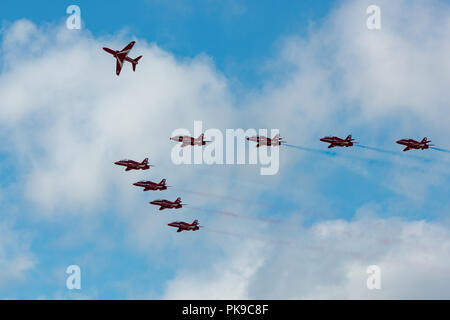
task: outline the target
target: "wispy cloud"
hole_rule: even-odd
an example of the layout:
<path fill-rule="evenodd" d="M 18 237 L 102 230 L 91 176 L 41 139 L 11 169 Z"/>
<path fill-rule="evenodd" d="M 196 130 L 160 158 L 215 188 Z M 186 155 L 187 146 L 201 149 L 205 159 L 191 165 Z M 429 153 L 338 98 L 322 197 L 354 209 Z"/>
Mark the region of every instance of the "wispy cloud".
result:
<path fill-rule="evenodd" d="M 120 49 L 129 39 L 104 40 L 96 38 L 86 31 L 74 33 L 62 28 L 38 26 L 27 20 L 19 20 L 2 31 L 2 73 L 0 77 L 0 134 L 16 164 L 16 188 L 19 192 L 21 216 L 64 226 L 61 246 L 74 246 L 75 232 L 65 225 L 65 217 L 80 218 L 80 224 L 101 223 L 104 212 L 122 228 L 124 245 L 153 263 L 170 268 L 161 298 L 371 298 L 449 297 L 449 291 L 441 284 L 448 283 L 448 225 L 422 220 L 424 216 L 441 217 L 447 214 L 448 171 L 439 160 L 445 153 L 425 154 L 430 163 L 411 167 L 409 157 L 386 161 L 390 155 L 357 149 L 335 151 L 337 157 L 325 157 L 311 150 L 328 150 L 317 139 L 324 135 L 333 134 L 344 136 L 351 133 L 364 145 L 392 150 L 396 138 L 428 135 L 438 147 L 447 148 L 450 95 L 446 84 L 450 82 L 449 48 L 450 28 L 440 27 L 449 24 L 450 10 L 447 5 L 429 6 L 423 2 L 381 1 L 383 23 L 380 32 L 365 29 L 365 2 L 345 1 L 305 38 L 285 37 L 277 58 L 267 62 L 274 75 L 261 90 L 248 92 L 238 102 L 225 77 L 215 67 L 211 57 L 200 55 L 192 59 L 177 59 L 170 53 L 139 38 L 132 54 L 144 56 L 134 74 L 126 64 L 119 78 L 114 75 L 114 60 L 100 49 L 105 45 Z M 282 149 L 280 174 L 272 177 L 260 177 L 252 167 L 176 166 L 171 163 L 169 135 L 176 128 L 190 128 L 195 120 L 202 120 L 208 128 L 279 128 L 284 139 L 304 150 Z M 257 219 L 231 219 L 225 215 L 206 215 L 201 223 L 224 232 L 174 233 L 165 226 L 172 219 L 194 219 L 198 213 L 191 209 L 168 215 L 156 213 L 149 208 L 148 201 L 154 194 L 137 192 L 132 183 L 149 176 L 167 179 L 170 184 L 189 191 L 182 195 L 188 204 L 196 194 L 220 194 L 220 197 L 197 197 L 195 206 L 222 212 L 237 212 Z M 364 286 L 366 264 L 379 264 L 385 272 L 386 290 L 369 293 Z M 112 163 L 122 158 L 141 160 L 148 156 L 155 167 L 148 172 L 125 173 Z M 35 265 L 26 253 L 8 256 L 5 261 L 18 263 L 16 280 Z M 282 224 L 276 226 L 262 219 L 275 215 L 294 221 L 291 229 Z M 400 18 L 406 11 L 413 25 L 407 28 Z M 355 160 L 362 152 L 367 159 L 380 160 L 378 164 Z M 179 195 L 174 187 L 165 194 L 169 199 Z M 315 214 L 312 228 L 307 223 L 311 210 Z M 98 227 L 98 231 L 111 237 L 110 229 Z M 109 239 L 86 231 L 85 237 Z M 254 205 L 262 202 L 271 202 L 271 208 Z M 406 219 L 390 218 L 404 214 Z M 232 202 L 223 199 L 245 199 Z"/>

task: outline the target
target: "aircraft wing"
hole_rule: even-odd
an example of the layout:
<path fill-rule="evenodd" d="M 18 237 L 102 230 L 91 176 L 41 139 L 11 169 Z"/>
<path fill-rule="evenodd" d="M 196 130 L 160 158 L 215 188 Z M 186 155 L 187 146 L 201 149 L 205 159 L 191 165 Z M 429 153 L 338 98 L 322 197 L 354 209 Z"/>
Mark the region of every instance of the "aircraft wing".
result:
<path fill-rule="evenodd" d="M 119 76 L 123 65 L 123 60 L 120 60 L 118 57 L 116 60 L 116 72 L 117 76 Z"/>
<path fill-rule="evenodd" d="M 181 145 L 181 147 L 184 147 L 192 145 L 191 144 L 191 142 L 189 141 L 184 141 L 184 139 Z"/>
<path fill-rule="evenodd" d="M 133 41 L 131 42 L 120 51 L 119 54 L 124 54 L 128 55 L 129 52 L 133 47 L 135 43 L 135 41 Z"/>
<path fill-rule="evenodd" d="M 115 51 L 109 48 L 105 47 L 103 47 L 103 50 L 113 55 L 115 54 Z"/>
<path fill-rule="evenodd" d="M 181 147 L 183 147 L 190 146 L 192 143 L 192 139 L 190 138 L 184 137 L 182 142 Z M 195 140 L 194 141 L 195 143 Z"/>

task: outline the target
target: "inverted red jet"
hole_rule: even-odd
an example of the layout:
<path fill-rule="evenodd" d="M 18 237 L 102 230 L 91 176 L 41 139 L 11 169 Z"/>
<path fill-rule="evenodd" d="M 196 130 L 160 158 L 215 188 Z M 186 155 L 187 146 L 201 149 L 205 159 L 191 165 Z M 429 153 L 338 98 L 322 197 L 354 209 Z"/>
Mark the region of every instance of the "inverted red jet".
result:
<path fill-rule="evenodd" d="M 170 209 L 177 209 L 182 208 L 183 205 L 187 205 L 185 204 L 181 204 L 181 198 L 178 197 L 174 202 L 167 200 L 155 200 L 148 203 L 155 205 L 160 206 L 159 210 Z"/>
<path fill-rule="evenodd" d="M 168 186 L 166 186 L 166 179 L 162 179 L 159 183 L 157 183 L 150 181 L 140 181 L 133 184 L 135 186 L 142 187 L 144 188 L 143 191 L 156 190 L 166 190 Z"/>
<path fill-rule="evenodd" d="M 320 141 L 328 143 L 330 143 L 331 144 L 327 147 L 329 148 L 338 147 L 349 147 L 353 146 L 356 142 L 353 141 L 356 139 L 352 139 L 352 135 L 348 135 L 346 139 L 342 139 L 338 137 L 334 136 L 330 136 L 326 137 L 320 139 Z"/>
<path fill-rule="evenodd" d="M 420 142 L 413 139 L 403 139 L 396 141 L 396 143 L 402 145 L 406 146 L 403 150 L 404 152 L 413 149 L 420 149 L 422 150 L 427 149 L 431 146 L 433 146 L 434 145 L 429 143 L 432 142 L 425 137 Z"/>
<path fill-rule="evenodd" d="M 250 141 L 257 142 L 257 143 L 256 147 L 265 146 L 279 146 L 283 143 L 285 143 L 286 142 L 281 140 L 283 139 L 277 133 L 272 139 L 264 136 L 257 136 L 247 137 L 246 140 Z"/>
<path fill-rule="evenodd" d="M 196 146 L 194 145 L 201 146 L 202 146 L 206 144 L 208 142 L 212 142 L 210 141 L 205 141 L 204 138 L 204 134 L 202 134 L 197 138 L 196 138 L 189 136 L 178 136 L 172 137 L 169 139 L 178 142 L 182 142 L 181 147 L 192 146 Z"/>
<path fill-rule="evenodd" d="M 124 166 L 126 167 L 125 171 L 136 170 L 146 170 L 150 168 L 152 166 L 148 164 L 148 158 L 145 158 L 141 163 L 131 160 L 121 160 L 114 163 L 115 164 L 120 166 Z"/>
<path fill-rule="evenodd" d="M 103 47 L 103 51 L 104 50 L 112 55 L 116 58 L 116 75 L 119 76 L 122 68 L 123 66 L 123 62 L 126 61 L 132 63 L 133 71 L 134 72 L 138 63 L 138 61 L 143 57 L 141 56 L 140 56 L 134 59 L 128 57 L 128 55 L 130 51 L 133 47 L 136 41 L 132 41 L 120 51 L 110 49 L 106 47 Z"/>
<path fill-rule="evenodd" d="M 168 224 L 168 226 L 178 228 L 177 232 L 186 231 L 198 231 L 201 226 L 198 225 L 198 220 L 194 220 L 192 224 L 191 224 L 184 222 L 173 222 Z"/>

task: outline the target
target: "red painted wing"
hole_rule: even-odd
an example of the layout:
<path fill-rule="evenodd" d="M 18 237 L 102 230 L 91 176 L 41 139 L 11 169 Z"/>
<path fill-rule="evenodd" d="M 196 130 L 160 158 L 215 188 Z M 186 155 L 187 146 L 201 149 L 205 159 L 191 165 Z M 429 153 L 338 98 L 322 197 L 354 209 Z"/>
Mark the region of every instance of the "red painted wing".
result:
<path fill-rule="evenodd" d="M 115 51 L 109 48 L 105 47 L 103 47 L 103 50 L 113 55 L 115 55 Z"/>
<path fill-rule="evenodd" d="M 130 42 L 126 47 L 124 47 L 120 52 L 120 53 L 124 53 L 128 54 L 129 52 L 133 47 L 135 43 L 135 41 Z"/>

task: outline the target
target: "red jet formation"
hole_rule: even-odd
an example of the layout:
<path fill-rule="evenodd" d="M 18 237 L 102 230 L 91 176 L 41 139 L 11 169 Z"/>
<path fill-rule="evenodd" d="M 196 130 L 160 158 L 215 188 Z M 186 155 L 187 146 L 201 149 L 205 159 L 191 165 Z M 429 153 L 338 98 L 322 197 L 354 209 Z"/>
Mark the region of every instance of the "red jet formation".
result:
<path fill-rule="evenodd" d="M 328 143 L 330 143 L 331 144 L 327 147 L 329 148 L 338 147 L 348 147 L 353 146 L 356 142 L 355 143 L 353 138 L 352 140 L 352 135 L 348 135 L 346 139 L 342 139 L 338 137 L 334 136 L 330 137 L 332 136 L 325 137 L 320 139 L 320 141 Z"/>
<path fill-rule="evenodd" d="M 182 142 L 181 147 L 192 146 L 196 146 L 194 145 L 201 146 L 202 146 L 206 144 L 208 142 L 212 142 L 210 141 L 205 141 L 204 138 L 204 134 L 202 134 L 197 138 L 196 138 L 189 136 L 178 136 L 172 137 L 169 139 L 178 142 Z"/>
<path fill-rule="evenodd" d="M 166 179 L 162 179 L 159 183 L 157 183 L 150 181 L 140 181 L 133 184 L 135 186 L 142 187 L 144 188 L 143 191 L 156 190 L 161 190 L 159 191 L 166 190 L 168 186 L 166 186 Z"/>
<path fill-rule="evenodd" d="M 173 222 L 168 224 L 168 226 L 178 228 L 177 232 L 186 231 L 198 231 L 201 226 L 198 225 L 198 220 L 194 220 L 192 224 L 191 224 L 184 222 Z"/>
<path fill-rule="evenodd" d="M 183 205 L 187 205 L 185 204 L 181 204 L 181 198 L 178 197 L 174 202 L 167 200 L 155 200 L 148 203 L 155 205 L 160 206 L 159 210 L 170 209 L 177 209 L 182 208 Z"/>
<path fill-rule="evenodd" d="M 134 72 L 138 63 L 138 61 L 143 57 L 141 56 L 140 56 L 134 59 L 129 58 L 128 55 L 130 51 L 133 47 L 136 41 L 132 41 L 124 48 L 120 51 L 109 49 L 111 48 L 103 47 L 103 51 L 104 50 L 112 55 L 116 58 L 116 72 L 117 76 L 119 76 L 122 68 L 123 66 L 123 62 L 126 61 L 132 63 L 133 71 Z"/>
<path fill-rule="evenodd" d="M 120 166 L 124 166 L 126 167 L 125 171 L 136 170 L 146 170 L 150 168 L 152 166 L 148 164 L 148 158 L 145 158 L 141 163 L 131 160 L 121 160 L 114 163 L 115 164 Z"/>
<path fill-rule="evenodd" d="M 257 142 L 256 148 L 257 146 L 257 148 L 261 146 L 279 146 L 283 143 L 285 143 L 286 142 L 281 140 L 283 139 L 277 134 L 272 139 L 264 136 L 257 136 L 247 137 L 246 139 L 249 141 Z"/>
<path fill-rule="evenodd" d="M 427 149 L 431 146 L 433 146 L 433 145 L 429 143 L 432 142 L 425 137 L 420 142 L 413 139 L 403 139 L 396 141 L 396 143 L 402 145 L 406 146 L 407 147 L 403 149 L 404 152 L 413 149 L 420 149 L 422 150 Z"/>

